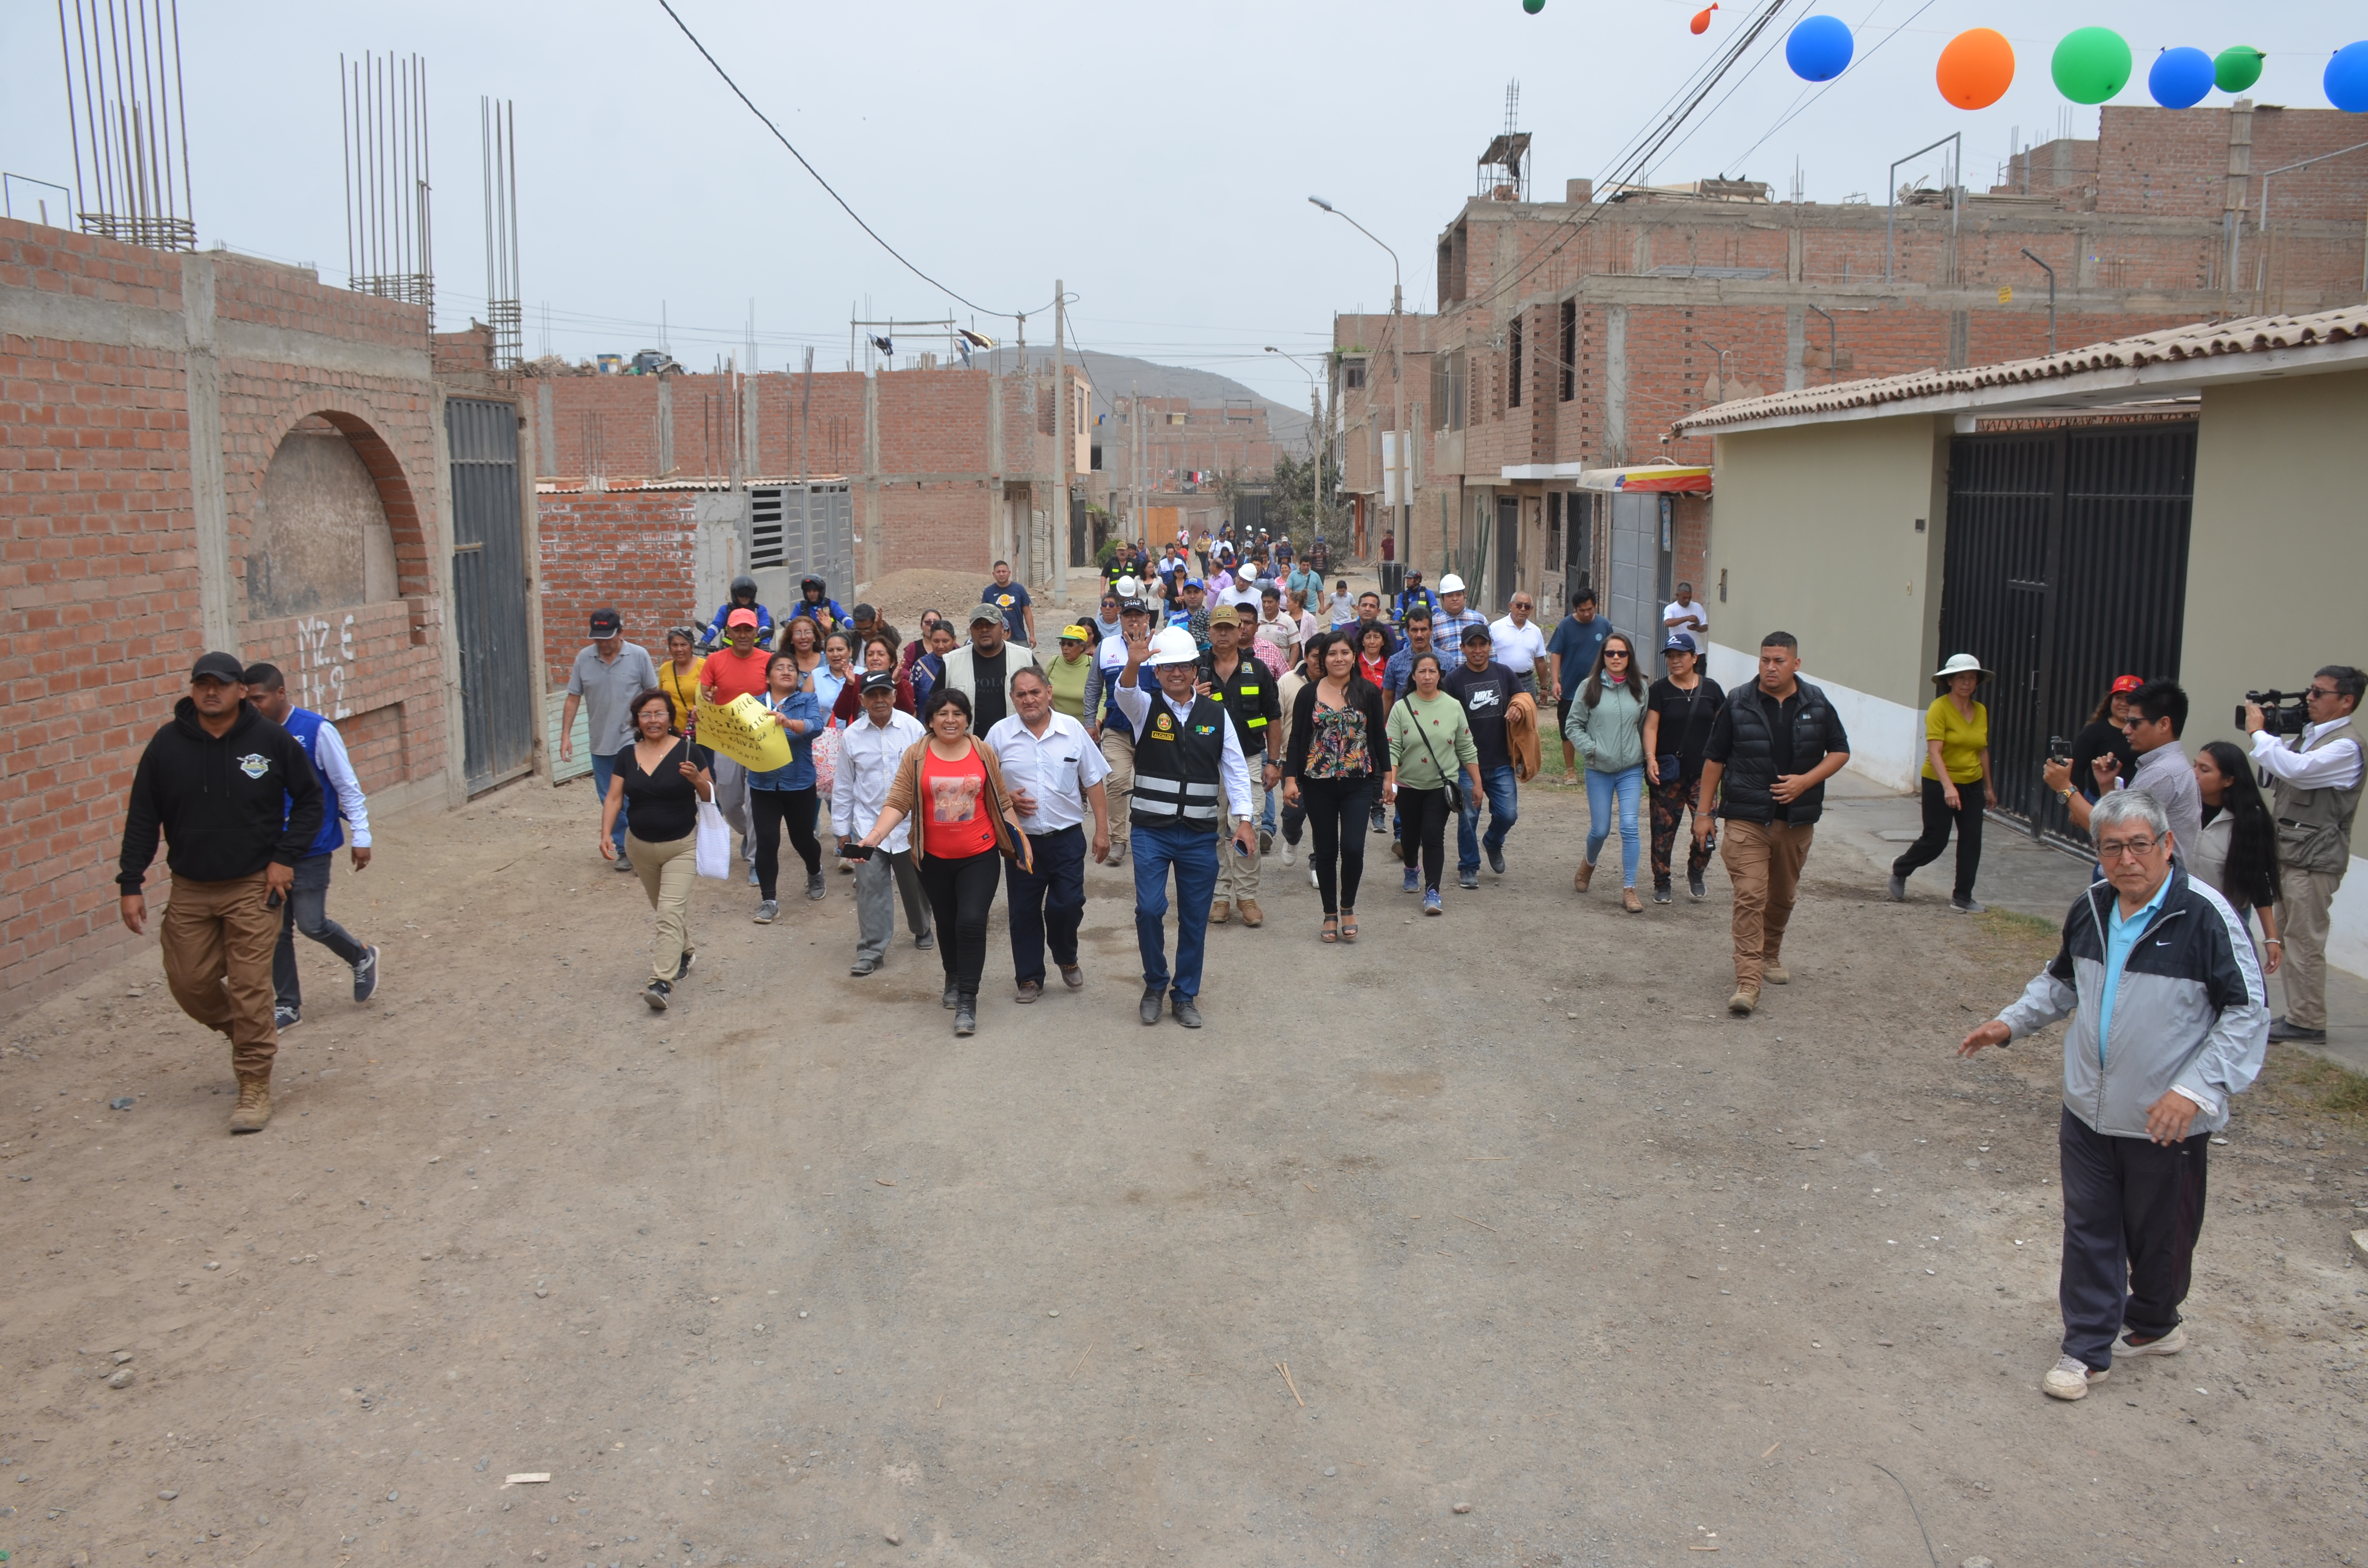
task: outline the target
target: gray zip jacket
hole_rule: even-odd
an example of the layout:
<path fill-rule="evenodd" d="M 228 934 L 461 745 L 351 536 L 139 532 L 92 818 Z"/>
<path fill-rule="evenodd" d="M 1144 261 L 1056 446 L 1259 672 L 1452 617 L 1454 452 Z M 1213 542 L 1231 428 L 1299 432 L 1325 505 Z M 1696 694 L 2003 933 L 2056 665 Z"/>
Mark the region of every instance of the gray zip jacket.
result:
<path fill-rule="evenodd" d="M 2097 1132 L 2110 1136 L 2147 1138 L 2147 1108 L 2174 1086 L 2200 1104 L 2189 1135 L 2218 1131 L 2227 1124 L 2230 1097 L 2249 1086 L 2263 1065 L 2271 1015 L 2250 941 L 2234 911 L 2217 892 L 2175 866 L 2161 905 L 2130 953 L 2112 1008 L 2110 1038 L 2099 1044 L 2098 1008 L 2105 978 L 2108 918 L 2118 894 L 2107 881 L 2094 882 L 2067 914 L 2059 951 L 2015 1003 L 1998 1015 L 2018 1040 L 2068 1016 L 2073 1019 L 2065 1035 L 2065 1108 Z"/>

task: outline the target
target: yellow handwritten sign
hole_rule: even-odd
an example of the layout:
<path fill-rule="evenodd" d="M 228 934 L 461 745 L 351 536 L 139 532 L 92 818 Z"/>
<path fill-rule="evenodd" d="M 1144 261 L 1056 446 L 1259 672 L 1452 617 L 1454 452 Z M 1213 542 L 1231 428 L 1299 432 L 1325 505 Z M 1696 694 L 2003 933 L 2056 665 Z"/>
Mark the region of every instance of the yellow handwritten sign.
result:
<path fill-rule="evenodd" d="M 746 693 L 721 706 L 711 703 L 702 693 L 697 710 L 696 734 L 699 743 L 754 771 L 768 771 L 789 765 L 792 759 L 790 736 L 758 699 Z"/>

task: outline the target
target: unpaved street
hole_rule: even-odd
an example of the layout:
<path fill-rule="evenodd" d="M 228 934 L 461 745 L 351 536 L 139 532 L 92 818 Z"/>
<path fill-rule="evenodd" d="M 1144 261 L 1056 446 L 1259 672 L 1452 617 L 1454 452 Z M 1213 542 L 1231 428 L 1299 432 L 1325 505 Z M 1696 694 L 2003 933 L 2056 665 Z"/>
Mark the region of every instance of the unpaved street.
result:
<path fill-rule="evenodd" d="M 331 910 L 389 955 L 379 1001 L 356 1008 L 322 949 L 304 945 L 309 1017 L 284 1042 L 274 1125 L 233 1141 L 227 1051 L 172 1006 L 152 949 L 0 1028 L 0 1234 L 9 1264 L 0 1352 L 0 1540 L 17 1563 L 1274 1564 L 2351 1562 L 2362 1543 L 2364 1274 L 2345 1255 L 2367 1156 L 2354 1125 L 2318 1112 L 2283 1054 L 2217 1150 L 2185 1356 L 2128 1365 L 2077 1406 L 2035 1392 L 2055 1354 L 2056 1055 L 2050 1037 L 1962 1065 L 1949 1047 L 2025 980 L 2045 947 L 2011 922 L 1882 903 L 1873 858 L 1837 812 L 1821 833 L 1787 956 L 1796 978 L 1748 1022 L 1727 1018 L 1726 896 L 1623 916 L 1615 887 L 1569 891 L 1586 807 L 1567 790 L 1527 790 L 1508 875 L 1418 921 L 1376 842 L 1355 947 L 1322 948 L 1305 875 L 1268 863 L 1267 928 L 1212 932 L 1203 1032 L 1140 1028 L 1128 884 L 1092 872 L 1084 993 L 1014 1006 L 998 908 L 978 1037 L 951 1040 L 935 959 L 900 938 L 883 975 L 852 980 L 849 881 L 757 928 L 747 887 L 700 885 L 697 971 L 664 1017 L 637 998 L 651 917 L 637 886 L 595 859 L 591 790 L 520 783 L 466 810 L 386 821 L 370 872 L 339 871 Z"/>

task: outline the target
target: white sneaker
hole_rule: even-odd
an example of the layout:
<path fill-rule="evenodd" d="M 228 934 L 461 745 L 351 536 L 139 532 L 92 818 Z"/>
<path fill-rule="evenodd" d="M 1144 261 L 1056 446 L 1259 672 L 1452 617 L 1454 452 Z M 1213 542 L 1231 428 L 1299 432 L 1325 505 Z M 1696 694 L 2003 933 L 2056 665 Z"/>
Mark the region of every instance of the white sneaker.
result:
<path fill-rule="evenodd" d="M 2043 1381 L 2043 1392 L 2050 1397 L 2066 1401 L 2075 1401 L 2084 1398 L 2089 1387 L 2105 1381 L 2109 1371 L 2092 1369 L 2078 1359 L 2067 1355 L 2061 1358 L 2056 1365 L 2046 1373 Z"/>
<path fill-rule="evenodd" d="M 1281 864 L 1287 869 L 1295 865 L 1295 848 L 1286 839 L 1281 854 Z"/>
<path fill-rule="evenodd" d="M 1320 880 L 1315 868 L 1311 866 L 1308 871 L 1308 878 L 1311 888 L 1320 892 L 1321 888 Z"/>
<path fill-rule="evenodd" d="M 2167 1334 L 2142 1345 L 2135 1344 L 2125 1335 L 2115 1344 L 2116 1356 L 2137 1357 L 2163 1357 L 2178 1355 L 2185 1348 L 2186 1341 L 2184 1327 L 2181 1324 Z"/>

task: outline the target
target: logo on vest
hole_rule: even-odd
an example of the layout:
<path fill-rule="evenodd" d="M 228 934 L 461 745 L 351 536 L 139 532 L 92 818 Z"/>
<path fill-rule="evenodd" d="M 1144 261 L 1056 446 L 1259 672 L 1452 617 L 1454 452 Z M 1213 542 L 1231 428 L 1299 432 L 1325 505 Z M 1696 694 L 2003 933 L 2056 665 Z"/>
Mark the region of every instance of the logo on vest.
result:
<path fill-rule="evenodd" d="M 1163 733 L 1173 730 L 1173 722 L 1171 716 L 1166 713 L 1161 713 L 1156 719 L 1156 728 Z"/>
<path fill-rule="evenodd" d="M 269 770 L 269 760 L 260 754 L 251 753 L 238 759 L 237 767 L 248 778 L 258 780 L 264 778 Z"/>

